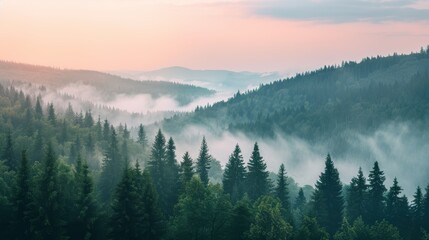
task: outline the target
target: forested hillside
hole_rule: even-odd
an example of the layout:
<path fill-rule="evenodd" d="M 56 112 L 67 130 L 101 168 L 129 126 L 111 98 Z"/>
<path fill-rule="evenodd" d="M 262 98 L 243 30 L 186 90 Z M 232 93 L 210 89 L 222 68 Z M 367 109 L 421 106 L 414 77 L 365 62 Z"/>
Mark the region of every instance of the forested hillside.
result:
<path fill-rule="evenodd" d="M 0 62 L 0 83 L 20 82 L 23 83 L 38 84 L 56 90 L 61 90 L 67 87 L 77 88 L 88 87 L 94 88 L 100 92 L 101 98 L 105 101 L 109 101 L 113 99 L 119 94 L 128 95 L 147 94 L 155 98 L 163 96 L 168 96 L 173 98 L 181 104 L 184 105 L 199 97 L 208 96 L 212 95 L 214 92 L 205 88 L 188 85 L 158 81 L 139 81 L 123 78 L 113 75 L 100 72 L 85 70 L 74 70 L 60 69 L 1 61 Z"/>
<path fill-rule="evenodd" d="M 192 239 L 247 239 L 251 240 L 300 239 L 365 239 L 369 240 L 392 239 L 428 239 L 429 224 L 429 187 L 417 187 L 414 196 L 403 196 L 399 178 L 386 184 L 383 168 L 375 161 L 371 169 L 356 169 L 357 176 L 348 184 L 340 182 L 339 172 L 329 154 L 314 189 L 311 193 L 305 188 L 297 189 L 296 183 L 286 175 L 288 166 L 282 164 L 274 181 L 270 179 L 267 164 L 256 142 L 249 159 L 244 159 L 239 144 L 224 151 L 232 151 L 219 182 L 211 178 L 215 160 L 210 153 L 210 139 L 203 138 L 197 156 L 190 156 L 187 152 L 182 156 L 176 156 L 176 142 L 171 138 L 167 138 L 160 129 L 153 137 L 146 132 L 144 126 L 138 127 L 135 132 L 130 132 L 126 125 L 112 126 L 107 119 L 94 119 L 89 110 L 85 114 L 75 113 L 71 107 L 63 114 L 57 114 L 52 103 L 44 104 L 35 96 L 29 96 L 12 88 L 0 87 L 0 233 L 1 239 Z"/>
<path fill-rule="evenodd" d="M 349 132 L 370 133 L 377 129 L 384 124 L 392 122 L 411 122 L 414 127 L 425 130 L 429 122 L 429 74 L 429 48 L 420 52 L 407 55 L 394 55 L 386 57 L 365 58 L 360 62 L 345 62 L 340 66 L 326 66 L 318 70 L 299 74 L 293 77 L 261 86 L 256 90 L 244 93 L 239 92 L 231 99 L 217 103 L 212 106 L 206 106 L 198 107 L 194 113 L 177 116 L 165 121 L 164 127 L 169 131 L 175 132 L 188 125 L 202 125 L 219 132 L 226 130 L 243 132 L 252 135 L 271 137 L 276 134 L 283 133 L 300 137 L 312 142 L 330 140 L 332 147 L 342 143 Z"/>

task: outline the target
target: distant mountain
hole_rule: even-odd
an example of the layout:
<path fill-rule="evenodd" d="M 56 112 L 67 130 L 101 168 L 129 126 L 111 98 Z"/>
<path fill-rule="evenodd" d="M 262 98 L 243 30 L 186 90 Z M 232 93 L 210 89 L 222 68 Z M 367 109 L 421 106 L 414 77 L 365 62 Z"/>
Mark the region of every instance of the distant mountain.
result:
<path fill-rule="evenodd" d="M 211 106 L 198 108 L 195 112 L 174 117 L 164 122 L 164 128 L 174 132 L 190 125 L 201 125 L 220 132 L 225 130 L 242 132 L 253 135 L 270 137 L 276 134 L 285 134 L 297 136 L 313 142 L 320 140 L 331 142 L 333 147 L 341 148 L 344 140 L 349 132 L 371 133 L 384 124 L 391 122 L 411 122 L 413 127 L 428 131 L 429 121 L 429 50 L 407 55 L 394 55 L 386 57 L 376 57 L 363 59 L 360 63 L 352 62 L 346 62 L 339 66 L 327 66 L 315 71 L 303 73 L 290 78 L 263 85 L 259 89 L 236 95 L 227 101 L 219 102 Z"/>
<path fill-rule="evenodd" d="M 143 94 L 147 94 L 154 98 L 158 98 L 162 96 L 167 96 L 173 98 L 181 105 L 186 105 L 198 98 L 210 96 L 215 92 L 205 88 L 186 84 L 181 84 L 162 81 L 138 81 L 128 78 L 124 78 L 110 74 L 95 71 L 85 70 L 78 70 L 56 69 L 54 68 L 0 61 L 0 83 L 13 82 L 17 83 L 21 82 L 42 85 L 58 91 L 70 89 L 79 89 L 79 87 L 92 88 L 100 94 L 101 100 L 108 101 L 112 100 L 118 95 L 127 95 L 129 96 Z"/>
<path fill-rule="evenodd" d="M 239 90 L 243 91 L 248 89 L 257 87 L 261 84 L 272 82 L 281 78 L 278 73 L 237 72 L 224 70 L 194 70 L 182 67 L 175 66 L 152 71 L 139 71 L 113 72 L 116 74 L 126 77 L 142 80 L 158 80 L 183 83 L 204 87 L 218 91 L 226 91 L 235 92 Z"/>

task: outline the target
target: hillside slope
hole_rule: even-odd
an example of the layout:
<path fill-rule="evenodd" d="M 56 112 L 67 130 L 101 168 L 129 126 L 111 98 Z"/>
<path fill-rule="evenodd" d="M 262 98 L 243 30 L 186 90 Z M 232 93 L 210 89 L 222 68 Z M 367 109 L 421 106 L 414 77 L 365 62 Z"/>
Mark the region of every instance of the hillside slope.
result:
<path fill-rule="evenodd" d="M 247 92 L 243 94 L 238 93 L 232 98 L 225 102 L 220 102 L 208 107 L 199 108 L 193 113 L 174 117 L 164 122 L 164 127 L 170 131 L 174 132 L 188 125 L 202 125 L 217 131 L 238 131 L 253 135 L 270 137 L 282 133 L 297 136 L 311 141 L 324 140 L 336 141 L 341 140 L 353 131 L 364 133 L 372 132 L 384 124 L 391 122 L 412 122 L 414 127 L 425 127 L 429 122 L 429 49 L 419 53 L 362 59 L 361 63 L 347 62 L 337 67 L 324 67 L 318 70 L 297 75 L 291 78 L 282 80 L 261 86 L 258 90 Z"/>

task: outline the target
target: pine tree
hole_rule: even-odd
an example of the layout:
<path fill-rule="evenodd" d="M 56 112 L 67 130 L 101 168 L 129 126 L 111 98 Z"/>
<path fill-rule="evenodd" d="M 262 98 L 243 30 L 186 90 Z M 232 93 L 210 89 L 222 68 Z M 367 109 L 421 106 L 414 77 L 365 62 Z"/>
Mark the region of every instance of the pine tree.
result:
<path fill-rule="evenodd" d="M 183 160 L 181 163 L 181 174 L 180 178 L 181 180 L 182 188 L 191 180 L 194 175 L 193 161 L 188 152 L 185 152 L 184 156 L 183 154 Z"/>
<path fill-rule="evenodd" d="M 179 166 L 177 162 L 175 150 L 176 150 L 175 144 L 171 136 L 167 144 L 166 154 L 165 177 L 164 189 L 166 190 L 166 206 L 163 207 L 168 215 L 172 215 L 174 205 L 177 203 L 180 185 L 179 182 Z"/>
<path fill-rule="evenodd" d="M 251 203 L 249 198 L 245 195 L 240 201 L 238 201 L 232 210 L 231 216 L 229 220 L 228 229 L 228 239 L 233 240 L 247 240 L 247 233 L 250 228 L 252 220 L 252 208 Z"/>
<path fill-rule="evenodd" d="M 6 161 L 6 165 L 11 169 L 14 170 L 16 169 L 18 164 L 17 164 L 14 153 L 13 143 L 12 138 L 10 130 L 7 134 L 6 139 L 5 146 L 3 150 L 2 159 Z"/>
<path fill-rule="evenodd" d="M 92 116 L 91 111 L 87 111 L 85 112 L 84 121 L 84 126 L 88 128 L 91 128 L 94 124 L 94 120 Z"/>
<path fill-rule="evenodd" d="M 50 123 L 54 126 L 56 125 L 56 117 L 55 110 L 53 104 L 53 103 L 49 104 L 48 105 L 48 118 L 47 118 Z"/>
<path fill-rule="evenodd" d="M 142 231 L 143 233 L 143 239 L 150 239 L 155 240 L 162 239 L 165 233 L 165 228 L 166 228 L 162 213 L 159 207 L 158 195 L 155 188 L 151 177 L 149 171 L 144 171 L 142 177 L 143 185 L 140 197 L 141 200 L 144 205 L 144 215 Z"/>
<path fill-rule="evenodd" d="M 325 168 L 324 172 L 320 175 L 319 179 L 316 184 L 316 188 L 313 196 L 313 200 L 314 208 L 313 210 L 318 221 L 322 226 L 326 228 L 327 232 L 332 235 L 338 230 L 341 225 L 342 221 L 342 214 L 344 203 L 342 195 L 342 185 L 340 181 L 339 176 L 338 170 L 334 166 L 334 164 L 329 154 L 328 153 L 325 163 Z"/>
<path fill-rule="evenodd" d="M 255 200 L 261 196 L 270 192 L 270 183 L 268 177 L 268 171 L 266 171 L 266 165 L 264 161 L 262 156 L 260 155 L 259 148 L 257 143 L 255 143 L 251 157 L 248 163 L 247 185 L 249 188 L 247 189 L 250 199 Z"/>
<path fill-rule="evenodd" d="M 38 184 L 39 190 L 39 198 L 37 202 L 38 210 L 37 208 L 36 229 L 36 239 L 61 239 L 63 233 L 61 216 L 62 212 L 59 193 L 60 191 L 58 181 L 58 164 L 51 144 L 49 144 L 46 153 L 45 160 L 43 164 L 43 170 L 41 178 Z"/>
<path fill-rule="evenodd" d="M 244 162 L 239 145 L 237 144 L 232 154 L 230 155 L 228 163 L 226 165 L 223 177 L 223 188 L 225 193 L 229 194 L 233 202 L 234 202 L 241 198 L 244 192 L 244 187 L 246 170 L 244 166 Z"/>
<path fill-rule="evenodd" d="M 364 176 L 361 168 L 360 167 L 358 173 L 357 177 L 352 178 L 347 199 L 347 214 L 349 221 L 353 221 L 359 217 L 359 216 L 363 216 L 363 214 L 365 210 L 365 200 L 367 188 L 366 180 Z"/>
<path fill-rule="evenodd" d="M 43 112 L 41 104 L 41 98 L 39 95 L 36 99 L 35 110 L 35 115 L 36 119 L 40 119 L 39 120 L 43 118 Z"/>
<path fill-rule="evenodd" d="M 109 147 L 107 151 L 104 155 L 102 171 L 100 177 L 99 182 L 100 196 L 100 200 L 104 203 L 109 203 L 112 199 L 113 192 L 116 186 L 121 180 L 122 170 L 124 165 L 121 160 L 121 157 L 119 153 L 118 144 L 116 132 L 113 128 L 108 132 L 111 132 Z"/>
<path fill-rule="evenodd" d="M 110 137 L 111 133 L 110 132 L 110 125 L 107 119 L 106 119 L 103 124 L 103 128 L 102 133 L 103 140 L 108 141 Z"/>
<path fill-rule="evenodd" d="M 391 223 L 396 226 L 397 226 L 398 222 L 397 215 L 398 217 L 398 208 L 400 196 L 399 196 L 402 191 L 402 189 L 398 184 L 397 178 L 395 176 L 392 187 L 391 186 L 387 194 L 386 209 L 386 219 Z"/>
<path fill-rule="evenodd" d="M 78 189 L 77 207 L 78 215 L 78 221 L 79 229 L 78 233 L 79 235 L 79 239 L 86 239 L 84 240 L 94 239 L 94 233 L 95 223 L 97 216 L 97 212 L 95 199 L 93 195 L 93 183 L 92 179 L 90 175 L 90 171 L 86 160 L 82 161 L 80 155 L 78 157 L 77 171 L 76 178 Z"/>
<path fill-rule="evenodd" d="M 368 197 L 368 201 L 366 205 L 368 211 L 364 220 L 370 224 L 372 224 L 383 219 L 384 217 L 384 207 L 385 209 L 384 201 L 384 194 L 387 190 L 384 184 L 385 179 L 384 172 L 380 170 L 377 160 L 374 164 L 373 168 L 369 175 Z"/>
<path fill-rule="evenodd" d="M 297 199 L 296 197 L 294 208 L 300 210 L 302 212 L 304 209 L 305 205 L 307 201 L 303 191 L 303 188 L 300 188 L 298 194 Z"/>
<path fill-rule="evenodd" d="M 208 148 L 205 137 L 204 136 L 201 145 L 200 152 L 198 158 L 197 157 L 196 171 L 200 178 L 202 183 L 206 186 L 207 186 L 209 181 L 208 177 L 208 173 L 210 166 L 211 157 L 208 152 Z"/>
<path fill-rule="evenodd" d="M 275 192 L 277 197 L 280 201 L 283 209 L 284 210 L 286 219 L 290 222 L 292 222 L 292 214 L 290 205 L 289 192 L 287 178 L 285 169 L 284 164 L 281 164 L 279 170 L 277 177 L 277 186 L 275 190 L 277 190 Z"/>
<path fill-rule="evenodd" d="M 429 185 L 428 185 L 425 190 L 425 193 L 423 205 L 423 227 L 428 233 L 429 231 Z"/>
<path fill-rule="evenodd" d="M 16 228 L 17 238 L 23 240 L 31 238 L 31 205 L 33 200 L 31 192 L 31 184 L 29 164 L 27 160 L 26 153 L 24 150 L 22 153 L 21 163 L 18 171 L 17 180 L 17 186 L 15 194 L 15 213 L 17 229 Z"/>
<path fill-rule="evenodd" d="M 166 154 L 167 150 L 166 145 L 166 141 L 161 129 L 159 129 L 154 141 L 152 148 L 151 158 L 148 163 L 148 169 L 150 174 L 154 181 L 155 188 L 159 195 L 160 201 L 161 206 L 166 207 L 166 199 L 165 178 Z"/>
<path fill-rule="evenodd" d="M 147 146 L 147 139 L 145 130 L 143 125 L 141 124 L 139 125 L 138 134 L 138 138 L 137 142 L 141 144 L 143 147 Z"/>
<path fill-rule="evenodd" d="M 126 166 L 122 176 L 121 180 L 116 188 L 115 198 L 112 206 L 113 210 L 111 220 L 111 232 L 110 234 L 112 239 L 131 239 L 129 240 L 138 239 L 144 239 L 141 233 L 141 225 L 138 223 L 141 223 L 142 219 L 141 213 L 139 208 L 139 196 L 132 173 L 128 166 Z"/>
<path fill-rule="evenodd" d="M 45 147 L 42 135 L 40 131 L 36 131 L 32 148 L 32 162 L 33 162 L 37 161 L 42 162 L 44 153 L 44 149 Z"/>
<path fill-rule="evenodd" d="M 411 209 L 412 222 L 413 227 L 411 230 L 412 238 L 415 239 L 420 239 L 421 237 L 421 231 L 423 220 L 423 210 L 424 200 L 422 192 L 420 187 L 418 186 L 416 191 L 414 195 L 413 196 L 414 198 L 412 202 Z"/>

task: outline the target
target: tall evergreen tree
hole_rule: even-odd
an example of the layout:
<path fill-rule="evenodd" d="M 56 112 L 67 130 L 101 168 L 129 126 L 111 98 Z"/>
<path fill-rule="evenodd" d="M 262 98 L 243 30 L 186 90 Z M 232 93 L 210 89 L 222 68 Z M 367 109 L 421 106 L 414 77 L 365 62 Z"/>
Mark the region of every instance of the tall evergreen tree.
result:
<path fill-rule="evenodd" d="M 143 146 L 147 146 L 147 139 L 146 132 L 143 125 L 141 124 L 140 123 L 138 130 L 138 137 L 137 142 L 141 144 Z"/>
<path fill-rule="evenodd" d="M 425 192 L 423 204 L 423 227 L 428 233 L 429 231 L 429 185 L 428 185 L 425 190 Z"/>
<path fill-rule="evenodd" d="M 366 205 L 367 209 L 367 214 L 365 214 L 364 220 L 370 224 L 372 224 L 383 219 L 384 217 L 384 209 L 385 207 L 384 194 L 387 190 L 384 184 L 385 179 L 384 172 L 380 170 L 377 160 L 374 164 L 373 168 L 370 172 L 369 176 L 368 197 L 368 201 Z"/>
<path fill-rule="evenodd" d="M 42 174 L 40 181 L 38 184 L 39 190 L 39 198 L 37 201 L 37 212 L 35 221 L 36 223 L 36 239 L 61 239 L 63 236 L 63 222 L 61 218 L 62 212 L 59 193 L 60 191 L 58 181 L 58 164 L 51 144 L 49 144 L 47 148 Z"/>
<path fill-rule="evenodd" d="M 3 150 L 2 159 L 6 161 L 6 165 L 11 169 L 14 170 L 16 169 L 18 165 L 16 160 L 15 158 L 13 145 L 12 136 L 10 131 L 8 131 L 6 138 L 5 146 Z"/>
<path fill-rule="evenodd" d="M 176 150 L 175 144 L 172 138 L 170 137 L 167 144 L 166 155 L 165 176 L 165 180 L 164 187 L 166 191 L 166 204 L 163 208 L 167 210 L 166 213 L 170 216 L 173 212 L 173 206 L 177 203 L 180 185 L 179 178 L 179 165 L 178 165 L 175 152 Z"/>
<path fill-rule="evenodd" d="M 250 199 L 255 200 L 261 196 L 270 192 L 270 183 L 268 177 L 269 175 L 266 169 L 266 165 L 259 151 L 259 147 L 256 142 L 254 145 L 253 151 L 247 166 L 248 167 L 247 182 L 248 189 L 247 189 Z"/>
<path fill-rule="evenodd" d="M 244 162 L 239 145 L 237 144 L 232 154 L 230 155 L 228 163 L 226 165 L 223 177 L 223 186 L 225 193 L 229 194 L 233 202 L 240 200 L 244 192 L 244 187 L 246 170 L 244 166 Z"/>
<path fill-rule="evenodd" d="M 409 214 L 408 201 L 405 196 L 400 196 L 402 189 L 399 185 L 396 177 L 395 177 L 392 185 L 389 190 L 387 194 L 386 205 L 386 212 L 385 216 L 388 221 L 398 228 L 398 229 L 403 235 L 408 234 Z"/>
<path fill-rule="evenodd" d="M 421 237 L 421 231 L 423 220 L 423 212 L 424 200 L 422 192 L 420 187 L 418 186 L 416 191 L 413 197 L 414 197 L 413 202 L 412 200 L 411 210 L 412 222 L 413 228 L 412 226 L 411 232 L 410 230 L 413 239 L 420 239 Z"/>
<path fill-rule="evenodd" d="M 182 188 L 191 180 L 194 174 L 193 162 L 188 152 L 185 152 L 184 156 L 183 154 L 183 159 L 181 163 L 181 169 L 180 174 L 181 172 L 180 181 L 181 179 Z"/>
<path fill-rule="evenodd" d="M 367 187 L 366 180 L 364 176 L 361 168 L 360 167 L 358 173 L 357 177 L 352 178 L 348 194 L 347 201 L 347 215 L 350 222 L 352 222 L 358 218 L 359 216 L 363 216 L 365 209 L 365 200 L 367 192 Z"/>
<path fill-rule="evenodd" d="M 341 225 L 342 221 L 342 214 L 344 205 L 344 201 L 342 195 L 342 185 L 340 181 L 339 176 L 338 170 L 334 166 L 334 164 L 329 154 L 328 153 L 325 163 L 325 168 L 324 172 L 320 175 L 319 179 L 316 184 L 316 188 L 313 196 L 313 200 L 314 208 L 313 210 L 318 221 L 323 227 L 325 227 L 329 234 L 332 235 L 338 230 Z"/>
<path fill-rule="evenodd" d="M 296 209 L 300 209 L 298 210 L 303 211 L 304 208 L 306 203 L 307 203 L 307 201 L 302 188 L 300 188 L 298 194 L 298 196 L 296 198 L 294 208 Z"/>
<path fill-rule="evenodd" d="M 138 239 L 144 239 L 141 232 L 142 213 L 139 208 L 139 196 L 135 182 L 131 171 L 127 165 L 122 175 L 121 180 L 116 188 L 115 198 L 112 205 L 113 210 L 111 220 L 111 239 L 127 239 L 131 240 Z"/>
<path fill-rule="evenodd" d="M 160 201 L 161 206 L 165 207 L 167 205 L 166 200 L 165 177 L 166 155 L 167 154 L 166 141 L 161 129 L 159 129 L 154 141 L 152 148 L 151 158 L 148 163 L 148 169 L 150 174 L 154 181 L 155 188 L 159 195 Z"/>
<path fill-rule="evenodd" d="M 78 224 L 79 228 L 78 232 L 79 236 L 78 238 L 87 240 L 94 239 L 94 234 L 95 222 L 97 218 L 97 211 L 95 199 L 93 193 L 93 183 L 92 179 L 90 175 L 90 170 L 85 159 L 82 164 L 81 156 L 78 156 L 78 165 L 77 177 L 76 177 L 78 189 L 77 198 Z"/>
<path fill-rule="evenodd" d="M 208 148 L 205 137 L 203 137 L 199 154 L 198 159 L 197 157 L 196 171 L 204 185 L 207 186 L 209 181 L 208 174 L 210 167 L 211 156 L 209 155 Z"/>
<path fill-rule="evenodd" d="M 47 118 L 50 123 L 55 126 L 56 124 L 56 117 L 55 110 L 53 104 L 54 103 L 50 103 L 49 105 L 48 103 L 48 114 Z"/>
<path fill-rule="evenodd" d="M 249 198 L 245 195 L 241 200 L 237 202 L 232 211 L 228 226 L 227 239 L 234 240 L 246 240 L 248 239 L 247 235 L 251 225 L 252 221 L 252 208 L 251 203 Z"/>
<path fill-rule="evenodd" d="M 17 186 L 15 194 L 15 201 L 14 199 L 15 207 L 16 227 L 17 239 L 23 240 L 31 238 L 31 205 L 33 200 L 31 192 L 31 179 L 29 165 L 26 155 L 26 151 L 23 151 L 20 166 L 18 170 L 17 181 Z"/>
<path fill-rule="evenodd" d="M 119 183 L 121 179 L 122 171 L 124 165 L 121 160 L 121 157 L 119 152 L 117 136 L 116 131 L 112 128 L 109 132 L 111 131 L 110 141 L 109 143 L 109 147 L 107 151 L 104 155 L 102 170 L 99 181 L 100 196 L 100 200 L 104 203 L 108 203 L 112 200 L 112 196 L 115 188 L 118 183 Z"/>
<path fill-rule="evenodd" d="M 41 102 L 41 98 L 39 95 L 36 99 L 35 110 L 35 115 L 36 119 L 40 119 L 39 120 L 43 118 L 43 112 Z"/>
<path fill-rule="evenodd" d="M 281 164 L 279 170 L 277 177 L 277 185 L 275 191 L 277 197 L 280 201 L 283 209 L 285 213 L 286 219 L 290 222 L 292 222 L 292 213 L 290 205 L 289 192 L 287 178 L 285 169 L 284 164 Z"/>

